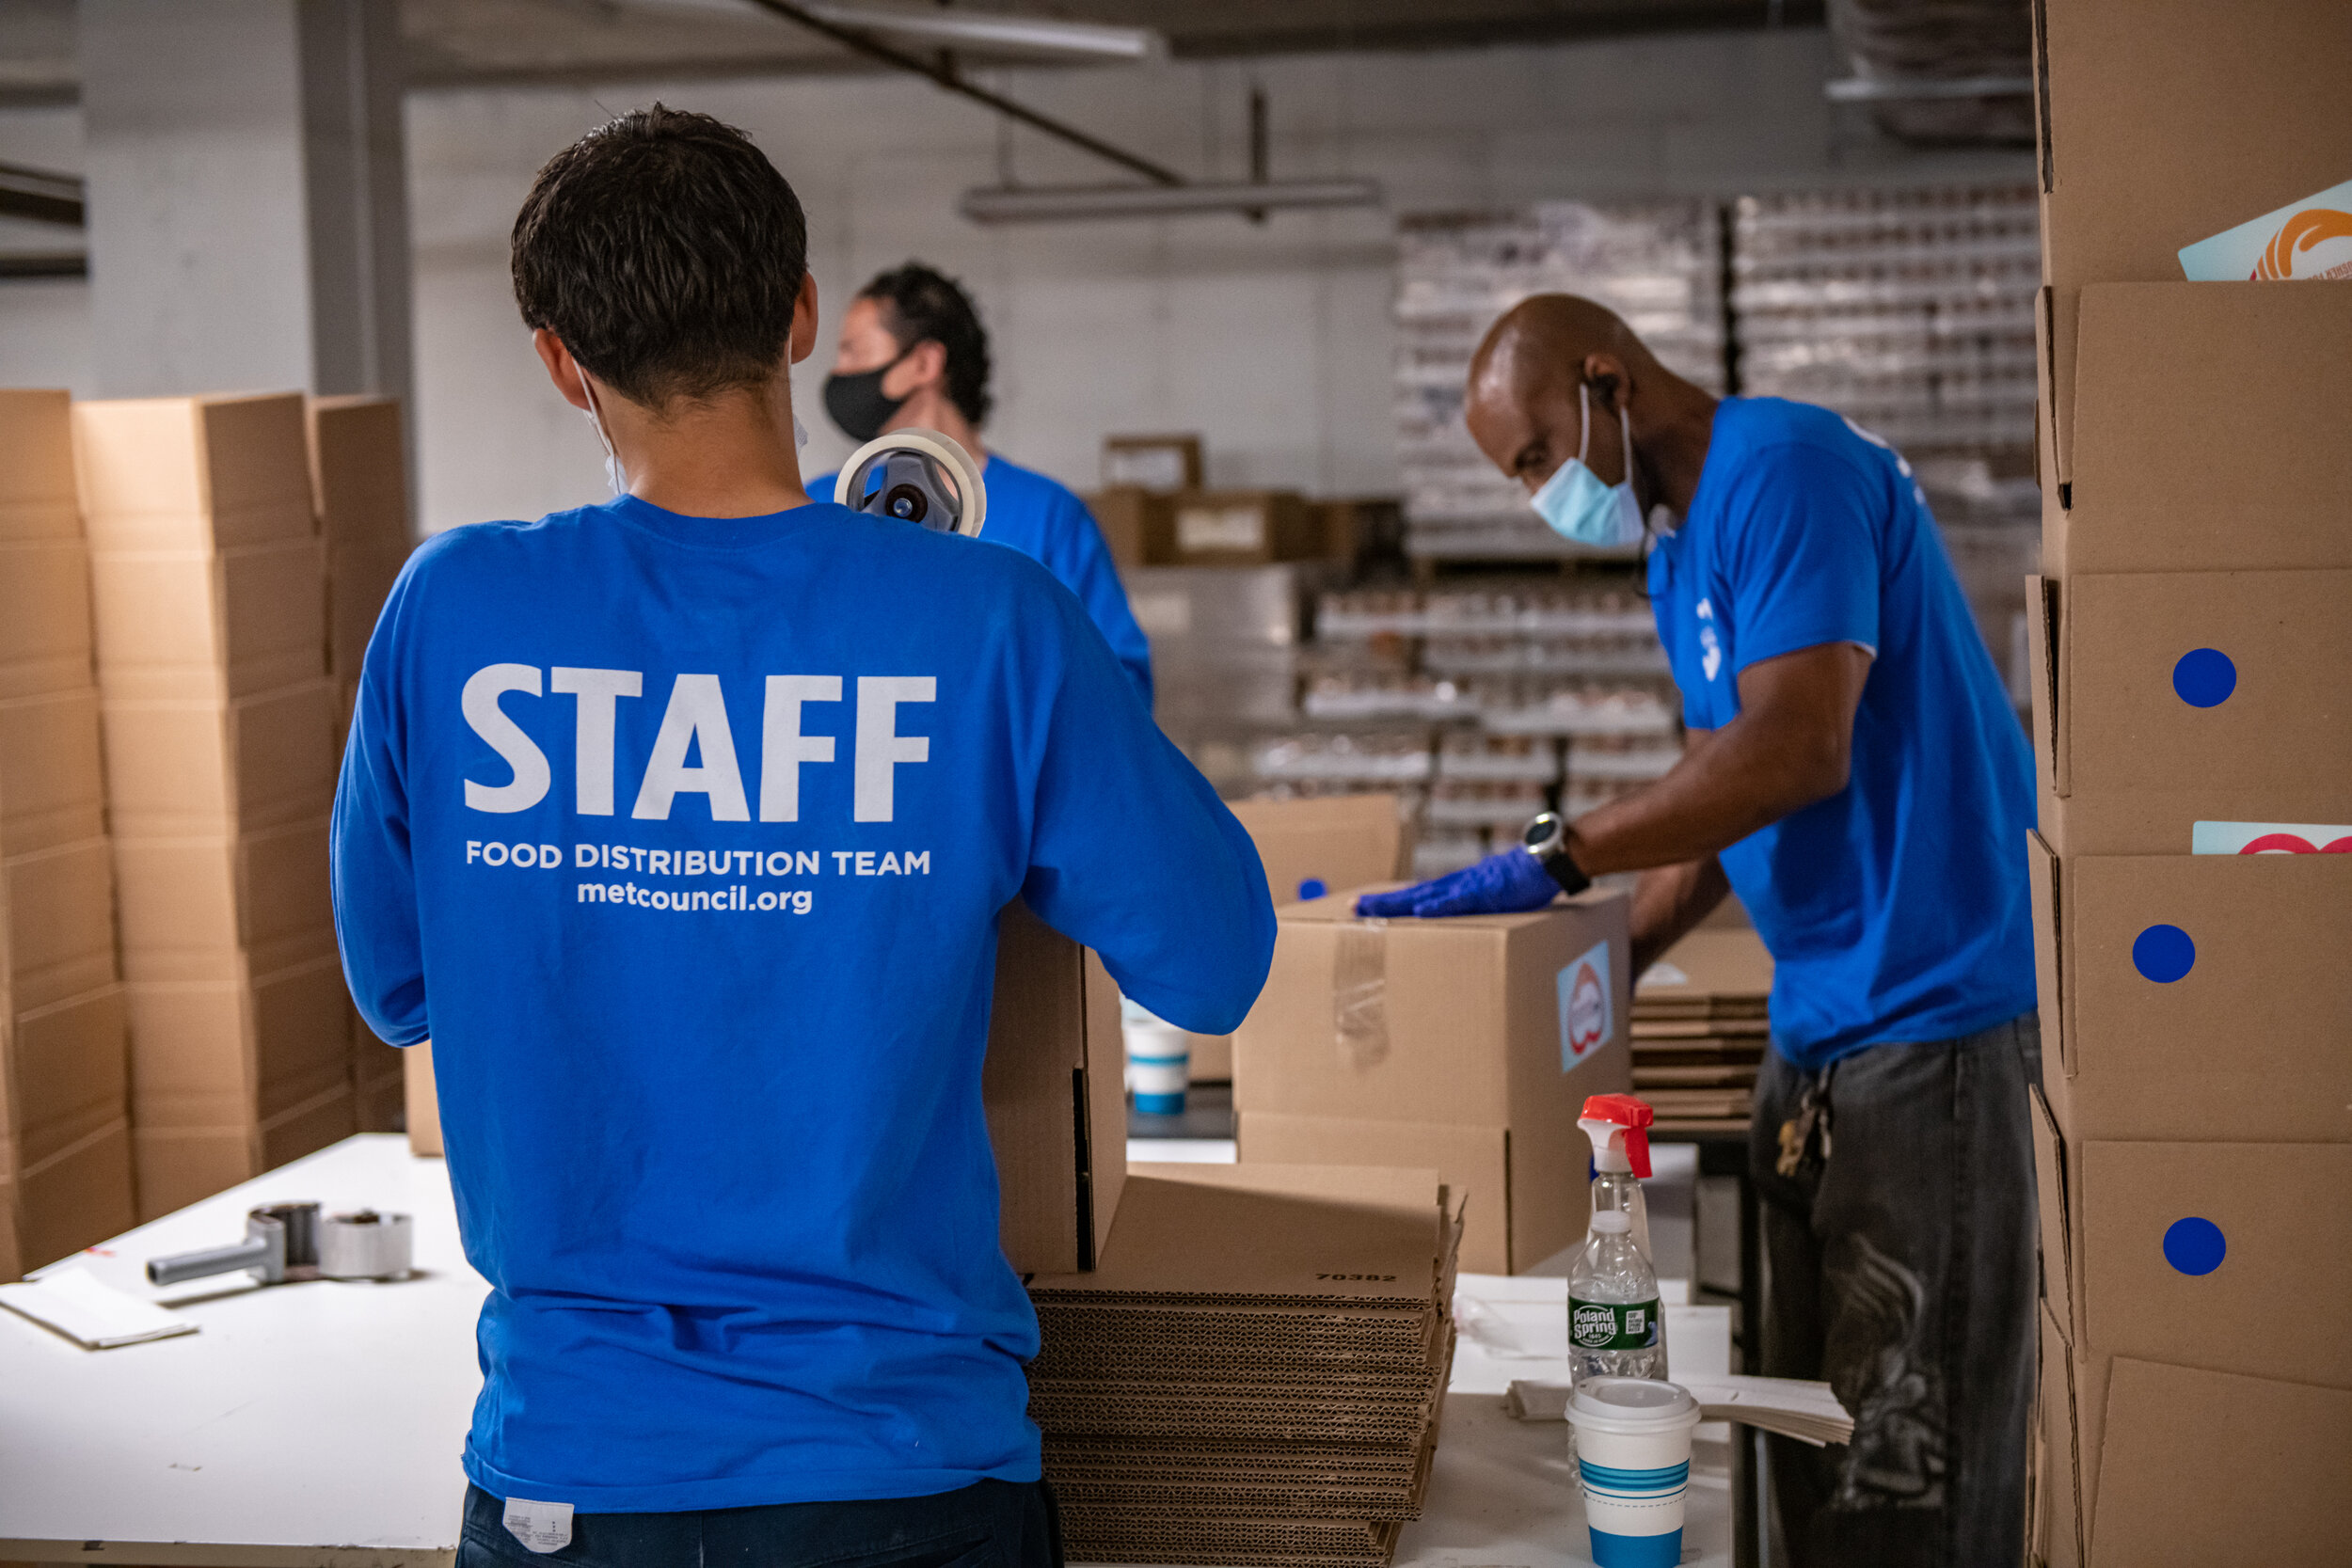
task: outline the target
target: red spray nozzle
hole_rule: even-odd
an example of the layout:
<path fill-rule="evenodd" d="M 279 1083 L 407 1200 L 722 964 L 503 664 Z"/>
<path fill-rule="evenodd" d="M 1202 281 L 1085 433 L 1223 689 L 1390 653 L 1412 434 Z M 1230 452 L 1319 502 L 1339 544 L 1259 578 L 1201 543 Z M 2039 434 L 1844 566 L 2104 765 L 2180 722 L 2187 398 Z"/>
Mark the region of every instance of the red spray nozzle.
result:
<path fill-rule="evenodd" d="M 1652 1174 L 1646 1131 L 1654 1122 L 1654 1109 L 1634 1096 L 1613 1093 L 1587 1097 L 1580 1121 L 1608 1123 L 1623 1128 L 1623 1144 L 1632 1174 L 1645 1180 Z"/>

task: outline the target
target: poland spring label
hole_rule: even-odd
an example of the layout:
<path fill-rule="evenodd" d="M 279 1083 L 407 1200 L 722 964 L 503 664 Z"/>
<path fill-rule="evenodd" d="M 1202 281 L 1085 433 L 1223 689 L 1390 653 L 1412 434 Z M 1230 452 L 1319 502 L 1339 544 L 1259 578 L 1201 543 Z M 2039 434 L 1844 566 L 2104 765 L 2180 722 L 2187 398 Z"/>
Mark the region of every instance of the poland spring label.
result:
<path fill-rule="evenodd" d="M 1638 1303 L 1596 1302 L 1571 1297 L 1568 1304 L 1570 1339 L 1575 1348 L 1593 1351 L 1645 1350 L 1659 1343 L 1659 1302 L 1655 1299 Z"/>

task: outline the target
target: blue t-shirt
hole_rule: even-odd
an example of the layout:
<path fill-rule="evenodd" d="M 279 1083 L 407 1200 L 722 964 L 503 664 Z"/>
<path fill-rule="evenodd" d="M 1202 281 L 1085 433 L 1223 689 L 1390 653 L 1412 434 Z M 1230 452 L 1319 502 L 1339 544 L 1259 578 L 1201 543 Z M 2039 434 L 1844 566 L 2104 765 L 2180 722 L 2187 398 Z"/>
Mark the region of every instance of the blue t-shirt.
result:
<path fill-rule="evenodd" d="M 1084 604 L 1089 616 L 1136 685 L 1147 708 L 1152 705 L 1153 689 L 1148 639 L 1137 625 L 1098 524 L 1078 496 L 1055 480 L 991 452 L 982 469 L 988 502 L 981 539 L 1014 548 L 1043 565 Z M 838 474 L 829 473 L 808 482 L 810 495 L 831 499 Z"/>
<path fill-rule="evenodd" d="M 1183 1027 L 1221 1034 L 1240 1022 L 1266 975 L 1276 927 L 1252 842 L 1153 721 L 1073 596 L 1019 553 L 822 503 L 749 520 L 695 520 L 627 498 L 538 521 L 463 527 L 426 543 L 401 575 L 370 644 L 333 821 L 335 912 L 348 977 L 369 1025 L 395 1044 L 433 1039 L 450 1173 L 468 1257 L 492 1285 L 477 1331 L 484 1377 L 464 1465 L 485 1491 L 603 1512 L 671 1511 L 920 1495 L 1041 1474 L 1023 1368 L 1040 1345 L 1031 1306 L 998 1244 L 998 1188 L 980 1090 L 999 909 L 1019 895 L 1048 924 L 1096 950 L 1129 996 Z"/>
<path fill-rule="evenodd" d="M 1660 541 L 1647 566 L 1657 622 L 1692 728 L 1720 729 L 1740 713 L 1737 676 L 1752 664 L 1821 644 L 1850 641 L 1875 653 L 1854 721 L 1848 787 L 1725 848 L 1721 863 L 1777 965 L 1771 1007 L 1774 1046 L 1794 1064 L 1812 1069 L 1872 1043 L 1941 1041 L 1989 1027 L 2031 1009 L 2036 1001 L 2026 846 L 2035 809 L 2029 750 L 1908 464 L 1881 439 L 1820 407 L 1773 399 L 1727 399 L 1719 404 L 1698 489 L 1682 528 Z"/>

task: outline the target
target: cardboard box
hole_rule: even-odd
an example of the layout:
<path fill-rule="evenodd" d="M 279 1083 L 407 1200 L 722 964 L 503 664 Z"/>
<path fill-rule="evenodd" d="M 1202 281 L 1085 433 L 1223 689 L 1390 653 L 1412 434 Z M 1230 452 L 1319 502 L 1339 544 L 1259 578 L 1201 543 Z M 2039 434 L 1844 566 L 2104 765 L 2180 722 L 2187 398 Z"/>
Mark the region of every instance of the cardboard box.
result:
<path fill-rule="evenodd" d="M 320 679 L 247 697 L 109 701 L 104 707 L 107 808 L 117 835 L 144 838 L 216 834 L 224 825 L 249 832 L 326 815 L 332 807 L 340 759 L 335 744 L 336 684 Z"/>
<path fill-rule="evenodd" d="M 356 678 L 385 599 L 413 546 L 400 404 L 396 399 L 362 396 L 311 398 L 307 404 L 310 457 L 317 514 L 326 549 L 328 667 L 337 678 Z"/>
<path fill-rule="evenodd" d="M 2335 0 L 2275 0 L 2254 7 L 2228 0 L 2057 0 L 2034 8 L 2042 190 L 2042 232 L 2045 278 L 2062 288 L 2106 281 L 2168 281 L 2182 277 L 2178 250 L 2343 180 L 2352 167 L 2352 118 L 2341 113 L 2341 85 L 2352 72 L 2352 13 Z"/>
<path fill-rule="evenodd" d="M 50 695 L 0 700 L 0 859 L 102 836 L 106 827 L 96 692 L 87 686 Z"/>
<path fill-rule="evenodd" d="M 1303 890 L 1310 881 L 1319 881 L 1327 891 L 1402 879 L 1410 875 L 1413 834 L 1400 799 L 1391 793 L 1284 800 L 1261 800 L 1233 802 L 1231 808 L 1258 849 L 1276 905 L 1309 896 Z"/>
<path fill-rule="evenodd" d="M 133 1112 L 140 1131 L 261 1125 L 351 1080 L 350 1007 L 339 958 L 331 955 L 278 971 L 229 980 L 129 985 Z"/>
<path fill-rule="evenodd" d="M 1268 490 L 1188 493 L 1174 498 L 1166 549 L 1150 545 L 1147 559 L 1200 565 L 1244 565 L 1314 560 L 1324 554 L 1319 520 L 1296 492 Z"/>
<path fill-rule="evenodd" d="M 1200 490 L 1204 482 L 1203 440 L 1198 434 L 1155 436 L 1110 436 L 1104 439 L 1102 474 L 1104 488 L 1130 486 L 1156 495 Z"/>
<path fill-rule="evenodd" d="M 6 1006 L 21 1016 L 103 989 L 118 979 L 115 945 L 115 897 L 107 845 L 103 839 L 91 839 L 10 857 L 0 864 L 0 988 Z"/>
<path fill-rule="evenodd" d="M 136 1128 L 132 1138 L 140 1221 L 150 1221 L 352 1135 L 357 1131 L 350 1085 L 346 1080 L 266 1121 L 215 1128 Z"/>
<path fill-rule="evenodd" d="M 1426 921 L 1362 922 L 1352 917 L 1353 892 L 1281 909 L 1272 972 L 1259 1002 L 1235 1036 L 1235 1104 L 1242 1117 L 1242 1159 L 1273 1159 L 1276 1148 L 1351 1149 L 1350 1163 L 1423 1164 L 1440 1143 L 1485 1175 L 1471 1199 L 1464 1255 L 1470 1267 L 1497 1273 L 1531 1267 L 1572 1242 L 1583 1227 L 1587 1152 L 1575 1120 L 1586 1096 L 1629 1087 L 1628 905 L 1623 894 L 1593 892 L 1533 913 Z"/>
<path fill-rule="evenodd" d="M 91 681 L 93 647 L 88 556 L 80 540 L 0 541 L 0 700 L 86 688 Z"/>
<path fill-rule="evenodd" d="M 1109 485 L 1082 498 L 1100 531 L 1116 565 L 1122 570 L 1154 562 L 1150 551 L 1155 542 L 1163 544 L 1172 536 L 1172 509 L 1168 498 L 1134 484 Z"/>
<path fill-rule="evenodd" d="M 1210 1083 L 1228 1084 L 1232 1076 L 1232 1041 L 1231 1036 L 1211 1036 L 1188 1034 L 1188 1083 L 1197 1085 Z"/>
<path fill-rule="evenodd" d="M 114 841 L 114 859 L 119 881 L 123 978 L 135 982 L 242 981 L 248 973 L 269 973 L 334 952 L 327 819 L 316 818 L 246 833 Z"/>
<path fill-rule="evenodd" d="M 406 1053 L 378 1039 L 368 1027 L 346 993 L 344 999 L 351 1059 L 351 1076 L 355 1098 L 355 1116 L 360 1132 L 397 1132 L 407 1131 L 405 1114 Z"/>
<path fill-rule="evenodd" d="M 2352 699 L 2352 569 L 2272 572 L 2085 574 L 2064 582 L 2028 578 L 2029 600 L 2043 610 L 2031 623 L 2034 743 L 2042 793 L 2042 835 L 2061 855 L 2185 854 L 2195 820 L 2352 822 L 2352 723 L 2344 720 Z"/>
<path fill-rule="evenodd" d="M 0 1277 L 14 1279 L 24 1271 L 47 1265 L 130 1228 L 138 1221 L 133 1199 L 133 1177 L 128 1123 L 119 1117 L 37 1164 L 21 1166 L 11 1176 L 0 1176 Z"/>
<path fill-rule="evenodd" d="M 315 538 L 222 551 L 94 551 L 91 560 L 98 684 L 109 700 L 232 699 L 326 676 L 325 565 L 322 547 Z"/>
<path fill-rule="evenodd" d="M 0 1018 L 0 1167 L 35 1168 L 65 1154 L 124 1117 L 128 1071 L 126 999 L 120 988 L 110 984 L 80 996 Z"/>
<path fill-rule="evenodd" d="M 2343 1048 L 2344 1022 L 2352 1017 L 2352 974 L 2342 961 L 2344 931 L 2352 928 L 2352 857 L 2337 855 L 2059 857 L 2035 834 L 2029 848 L 2046 1093 L 2060 1126 L 2074 1138 L 2352 1142 L 2352 1054 Z"/>
<path fill-rule="evenodd" d="M 73 404 L 72 422 L 82 507 L 93 550 L 209 552 L 311 539 L 316 532 L 303 398 L 291 394 L 84 402 Z"/>
<path fill-rule="evenodd" d="M 79 542 L 81 531 L 73 463 L 70 395 L 64 390 L 0 389 L 0 449 L 8 457 L 0 466 L 0 542 L 49 541 Z"/>
<path fill-rule="evenodd" d="M 1093 954 L 1051 929 L 1017 901 L 1001 911 L 993 1003 L 982 1086 L 1000 1186 L 1000 1242 L 1010 1264 L 1023 1274 L 1061 1274 L 1093 1269 L 1120 1205 L 1126 1173 L 1122 1043 L 1117 988 Z M 405 1051 L 406 1113 L 410 1148 L 420 1155 L 443 1152 L 429 1046 Z"/>
<path fill-rule="evenodd" d="M 2053 579 L 2095 573 L 2352 568 L 2352 455 L 2344 437 L 2352 413 L 2352 291 L 2251 283 L 2092 284 L 2062 309 L 2066 295 L 2045 287 L 2038 308 L 2044 530 L 2042 571 Z"/>

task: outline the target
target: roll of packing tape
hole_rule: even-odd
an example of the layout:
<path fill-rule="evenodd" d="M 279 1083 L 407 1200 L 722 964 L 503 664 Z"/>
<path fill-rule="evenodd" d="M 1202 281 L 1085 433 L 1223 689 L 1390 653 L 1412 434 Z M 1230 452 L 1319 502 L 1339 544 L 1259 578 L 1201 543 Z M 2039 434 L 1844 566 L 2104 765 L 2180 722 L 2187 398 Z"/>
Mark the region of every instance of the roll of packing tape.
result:
<path fill-rule="evenodd" d="M 350 1280 L 395 1280 L 406 1277 L 413 1270 L 413 1225 L 411 1215 L 364 1210 L 327 1214 L 320 1220 L 317 1234 L 320 1275 L 326 1278 Z"/>
<path fill-rule="evenodd" d="M 960 503 L 955 533 L 977 538 L 981 532 L 986 512 L 986 495 L 979 467 L 958 442 L 940 432 L 925 429 L 909 429 L 884 435 L 858 449 L 838 471 L 834 498 L 835 503 L 857 510 L 868 463 L 893 451 L 906 451 L 925 457 L 945 470 L 956 488 Z"/>

